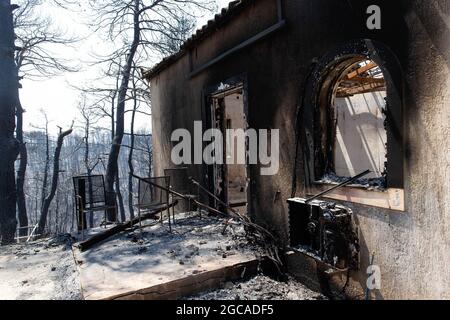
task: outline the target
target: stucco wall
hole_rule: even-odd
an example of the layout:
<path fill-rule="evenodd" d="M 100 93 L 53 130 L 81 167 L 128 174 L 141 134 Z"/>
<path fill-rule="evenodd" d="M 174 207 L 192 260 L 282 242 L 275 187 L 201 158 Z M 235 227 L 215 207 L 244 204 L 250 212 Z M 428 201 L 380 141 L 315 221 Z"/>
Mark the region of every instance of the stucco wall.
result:
<path fill-rule="evenodd" d="M 287 241 L 287 212 L 286 199 L 291 197 L 296 137 L 296 116 L 311 63 L 343 43 L 356 39 L 368 38 L 382 42 L 394 52 L 403 70 L 404 86 L 403 98 L 405 159 L 403 164 L 405 173 L 404 185 L 406 201 L 406 212 L 398 212 L 348 203 L 344 203 L 352 208 L 361 232 L 361 270 L 352 274 L 351 286 L 364 287 L 371 252 L 375 252 L 375 264 L 380 266 L 382 274 L 382 287 L 376 298 L 450 298 L 450 138 L 450 49 L 449 10 L 443 6 L 444 1 L 348 1 L 312 0 L 282 0 L 287 26 L 270 37 L 224 60 L 191 79 L 187 77 L 192 68 L 187 54 L 151 80 L 155 171 L 160 175 L 170 164 L 171 132 L 179 127 L 193 130 L 193 120 L 202 120 L 202 108 L 205 102 L 203 91 L 209 86 L 215 85 L 237 75 L 246 74 L 246 84 L 249 127 L 280 129 L 280 170 L 276 176 L 260 176 L 258 166 L 250 166 L 251 214 L 259 222 L 273 227 L 282 240 Z M 276 21 L 275 0 L 260 0 L 200 44 L 195 52 L 194 66 L 198 66 L 239 42 L 255 34 Z M 383 11 L 382 30 L 369 32 L 365 24 L 365 10 L 371 2 L 380 3 Z M 301 173 L 298 177 L 297 196 L 304 196 L 303 178 Z M 192 165 L 191 174 L 201 179 L 202 165 Z"/>

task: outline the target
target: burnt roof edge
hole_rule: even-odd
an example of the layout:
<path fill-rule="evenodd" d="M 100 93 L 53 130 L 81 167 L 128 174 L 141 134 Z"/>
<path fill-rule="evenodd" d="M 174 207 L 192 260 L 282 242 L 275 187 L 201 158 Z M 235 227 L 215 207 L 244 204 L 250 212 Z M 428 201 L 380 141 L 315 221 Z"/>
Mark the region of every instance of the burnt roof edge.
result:
<path fill-rule="evenodd" d="M 220 13 L 216 14 L 213 19 L 208 21 L 208 23 L 199 29 L 188 39 L 184 42 L 179 51 L 167 57 L 150 69 L 143 72 L 143 78 L 150 80 L 156 76 L 168 67 L 177 61 L 192 48 L 196 46 L 206 38 L 221 28 L 251 4 L 259 0 L 237 0 L 229 3 L 228 7 L 222 9 Z"/>

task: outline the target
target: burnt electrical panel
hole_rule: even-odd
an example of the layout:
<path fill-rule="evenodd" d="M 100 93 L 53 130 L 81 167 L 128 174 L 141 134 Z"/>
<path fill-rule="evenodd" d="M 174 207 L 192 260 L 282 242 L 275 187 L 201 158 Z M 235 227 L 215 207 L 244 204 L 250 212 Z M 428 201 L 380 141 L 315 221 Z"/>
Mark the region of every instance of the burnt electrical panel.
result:
<path fill-rule="evenodd" d="M 290 248 L 294 250 L 305 254 L 328 265 L 328 266 L 338 270 L 359 269 L 359 241 L 358 230 L 354 224 L 351 209 L 344 206 L 338 205 L 332 202 L 316 200 L 307 203 L 306 199 L 298 198 L 288 199 L 289 211 L 289 234 Z"/>

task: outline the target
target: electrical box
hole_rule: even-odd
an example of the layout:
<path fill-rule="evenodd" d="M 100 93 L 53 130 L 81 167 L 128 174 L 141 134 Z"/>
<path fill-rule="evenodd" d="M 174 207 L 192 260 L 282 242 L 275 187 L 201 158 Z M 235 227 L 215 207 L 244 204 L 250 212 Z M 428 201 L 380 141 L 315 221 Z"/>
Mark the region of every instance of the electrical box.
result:
<path fill-rule="evenodd" d="M 291 249 L 305 254 L 324 263 L 334 269 L 338 270 L 359 269 L 359 239 L 358 230 L 354 223 L 352 209 L 327 201 L 314 200 L 308 203 L 302 198 L 293 198 L 287 200 L 289 207 L 289 240 Z"/>

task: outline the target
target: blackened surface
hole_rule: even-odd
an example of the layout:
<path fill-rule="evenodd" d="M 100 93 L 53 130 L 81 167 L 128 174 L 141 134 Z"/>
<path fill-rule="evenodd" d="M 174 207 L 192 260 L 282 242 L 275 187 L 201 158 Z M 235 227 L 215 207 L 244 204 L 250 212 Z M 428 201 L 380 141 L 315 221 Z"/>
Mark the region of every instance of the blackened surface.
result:
<path fill-rule="evenodd" d="M 310 81 L 306 84 L 305 101 L 302 107 L 300 126 L 297 131 L 307 143 L 306 159 L 310 172 L 311 182 L 315 181 L 334 169 L 331 161 L 332 157 L 332 149 L 335 131 L 330 107 L 332 90 L 335 82 L 345 68 L 347 60 L 369 59 L 377 63 L 382 70 L 387 84 L 387 106 L 386 110 L 387 138 L 387 186 L 394 188 L 403 188 L 403 161 L 404 157 L 403 150 L 403 81 L 401 69 L 395 54 L 380 42 L 368 40 L 354 40 L 331 50 L 321 57 L 311 74 Z"/>
<path fill-rule="evenodd" d="M 285 200 L 293 195 L 306 196 L 306 185 L 314 179 L 314 135 L 310 127 L 314 117 L 314 105 L 307 101 L 305 85 L 311 82 L 312 72 L 327 54 L 357 40 L 369 39 L 384 46 L 392 59 L 375 59 L 378 64 L 384 65 L 393 79 L 391 92 L 397 93 L 406 111 L 401 115 L 402 107 L 389 117 L 403 119 L 392 132 L 389 154 L 391 158 L 404 153 L 405 159 L 389 162 L 405 172 L 402 179 L 388 181 L 390 186 L 403 186 L 406 198 L 404 213 L 347 202 L 344 204 L 352 209 L 361 231 L 361 271 L 352 273 L 350 287 L 365 289 L 366 272 L 373 250 L 377 251 L 376 260 L 383 269 L 383 288 L 377 295 L 383 298 L 436 298 L 449 297 L 450 278 L 445 276 L 449 271 L 446 261 L 450 259 L 448 247 L 449 240 L 445 222 L 450 220 L 448 209 L 449 192 L 448 166 L 444 166 L 449 143 L 445 135 L 448 130 L 449 49 L 446 44 L 450 38 L 445 22 L 448 17 L 447 1 L 390 0 L 382 1 L 338 0 L 282 0 L 287 26 L 279 32 L 226 59 L 190 80 L 186 79 L 191 67 L 203 64 L 277 21 L 275 0 L 261 0 L 255 2 L 193 48 L 193 63 L 183 56 L 152 80 L 153 125 L 155 137 L 155 169 L 160 170 L 170 159 L 170 134 L 174 128 L 186 128 L 191 131 L 193 121 L 202 119 L 203 89 L 210 85 L 215 85 L 238 74 L 247 73 L 248 113 L 249 126 L 256 129 L 269 128 L 280 130 L 280 172 L 274 176 L 261 176 L 259 166 L 250 166 L 249 173 L 251 192 L 250 202 L 252 215 L 258 222 L 271 228 L 286 244 L 288 239 L 288 206 Z M 382 30 L 368 30 L 366 26 L 366 6 L 379 3 L 382 10 Z M 194 177 L 202 174 L 201 166 L 192 165 L 191 170 Z M 388 172 L 397 172 L 397 168 L 388 168 Z M 402 139 L 406 147 L 403 153 Z"/>

